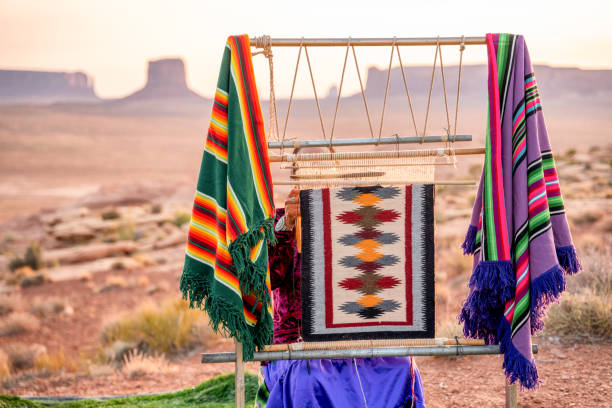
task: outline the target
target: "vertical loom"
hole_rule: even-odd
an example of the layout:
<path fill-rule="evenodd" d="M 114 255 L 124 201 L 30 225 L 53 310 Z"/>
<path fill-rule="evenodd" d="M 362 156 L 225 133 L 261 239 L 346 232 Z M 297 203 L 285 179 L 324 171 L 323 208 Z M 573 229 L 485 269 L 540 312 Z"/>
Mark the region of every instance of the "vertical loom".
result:
<path fill-rule="evenodd" d="M 268 142 L 270 162 L 279 164 L 282 169 L 288 170 L 289 176 L 287 180 L 274 180 L 274 185 L 285 185 L 300 188 L 319 188 L 335 186 L 388 185 L 420 184 L 429 183 L 440 185 L 476 185 L 474 180 L 435 180 L 435 167 L 439 165 L 455 165 L 458 156 L 484 154 L 484 147 L 470 148 L 456 148 L 454 143 L 472 141 L 472 135 L 457 134 L 463 52 L 466 45 L 485 45 L 485 37 L 376 38 L 273 38 L 262 36 L 251 38 L 251 46 L 262 50 L 252 54 L 262 54 L 268 59 L 270 70 L 270 84 Z M 465 355 L 500 354 L 499 345 L 485 345 L 481 340 L 455 339 L 403 339 L 298 343 L 267 346 L 264 352 L 255 352 L 253 361 L 334 358 L 358 358 L 396 356 Z M 345 47 L 344 60 L 331 129 L 326 132 L 308 51 L 308 47 Z M 322 138 L 317 140 L 294 140 L 286 137 L 296 80 L 302 52 L 305 57 L 316 103 Z M 349 54 L 354 62 L 357 73 L 369 131 L 369 138 L 335 139 L 338 111 Z M 378 126 L 373 125 L 358 64 L 356 47 L 390 46 L 390 54 L 382 109 Z M 423 127 L 418 127 L 399 46 L 435 46 L 435 52 Z M 399 63 L 408 104 L 414 136 L 383 135 L 391 72 L 395 54 Z M 282 134 L 279 130 L 275 92 L 272 47 L 299 47 Z M 439 59 L 446 119 L 444 135 L 428 135 L 427 131 L 433 87 Z M 442 50 L 442 46 L 459 46 L 459 62 L 454 117 L 451 125 Z M 244 408 L 244 370 L 241 345 L 236 341 L 236 353 L 202 353 L 202 363 L 236 362 L 236 407 Z M 517 407 L 516 385 L 506 385 L 506 407 Z M 301 153 L 307 148 L 325 148 L 329 152 Z M 417 143 L 420 148 L 408 150 L 402 147 Z M 443 145 L 427 149 L 432 143 Z M 533 345 L 533 352 L 537 354 L 537 345 Z"/>

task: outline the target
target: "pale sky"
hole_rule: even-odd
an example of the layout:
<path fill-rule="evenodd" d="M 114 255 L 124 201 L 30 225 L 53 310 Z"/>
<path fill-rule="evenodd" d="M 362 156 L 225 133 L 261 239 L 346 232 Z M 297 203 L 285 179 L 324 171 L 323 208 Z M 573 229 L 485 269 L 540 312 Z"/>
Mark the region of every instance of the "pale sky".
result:
<path fill-rule="evenodd" d="M 207 97 L 213 94 L 225 40 L 228 35 L 244 33 L 277 37 L 411 37 L 483 35 L 487 32 L 511 32 L 525 35 L 533 63 L 586 68 L 612 68 L 612 2 L 602 0 L 505 2 L 479 1 L 358 1 L 315 0 L 299 1 L 106 0 L 0 0 L 0 68 L 83 71 L 94 77 L 96 93 L 103 97 L 116 97 L 129 94 L 144 85 L 147 59 L 174 56 L 185 58 L 190 86 Z M 310 51 L 319 93 L 325 94 L 329 86 L 339 81 L 344 48 Z M 278 96 L 288 96 L 297 52 L 295 48 L 275 51 L 276 86 Z M 387 66 L 390 49 L 357 48 L 362 74 L 368 65 Z M 406 47 L 402 51 L 403 64 L 432 64 L 434 47 Z M 256 56 L 255 63 L 260 93 L 267 93 L 267 64 L 262 56 Z M 312 91 L 306 65 L 301 65 L 301 75 L 296 90 L 296 96 L 310 96 Z M 485 63 L 485 46 L 469 46 L 463 59 L 468 63 Z M 444 47 L 445 63 L 457 62 L 457 47 Z M 359 83 L 348 79 L 346 92 L 355 92 Z"/>

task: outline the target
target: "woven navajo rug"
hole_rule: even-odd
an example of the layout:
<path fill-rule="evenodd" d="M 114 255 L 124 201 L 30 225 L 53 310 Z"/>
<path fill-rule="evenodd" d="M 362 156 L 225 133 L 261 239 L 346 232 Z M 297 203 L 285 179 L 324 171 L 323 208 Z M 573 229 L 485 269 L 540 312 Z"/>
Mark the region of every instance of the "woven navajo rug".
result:
<path fill-rule="evenodd" d="M 399 338 L 430 338 L 434 336 L 434 265 L 433 208 L 434 202 L 433 185 L 410 185 L 399 187 L 349 187 L 334 189 L 302 190 L 300 194 L 302 225 L 302 301 L 303 337 L 305 341 Z"/>

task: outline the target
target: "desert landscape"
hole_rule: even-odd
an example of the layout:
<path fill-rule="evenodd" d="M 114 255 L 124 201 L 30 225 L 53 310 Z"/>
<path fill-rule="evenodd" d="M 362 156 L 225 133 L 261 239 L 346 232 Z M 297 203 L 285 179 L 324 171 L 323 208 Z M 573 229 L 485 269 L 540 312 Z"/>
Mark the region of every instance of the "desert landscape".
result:
<path fill-rule="evenodd" d="M 200 352 L 231 351 L 234 343 L 213 333 L 203 312 L 188 309 L 178 289 L 193 198 L 212 101 L 190 90 L 185 79 L 185 63 L 178 58 L 149 61 L 147 85 L 125 98 L 109 100 L 97 97 L 91 86 L 92 78 L 76 75 L 53 78 L 54 88 L 41 92 L 36 72 L 0 70 L 0 393 L 31 397 L 32 403 L 20 399 L 18 406 L 35 406 L 47 397 L 91 397 L 163 393 L 191 388 L 233 370 L 233 364 L 200 365 Z M 562 406 L 603 407 L 612 399 L 612 287 L 612 155 L 610 107 L 612 103 L 612 71 L 536 66 L 546 120 L 556 159 L 568 218 L 584 271 L 568 280 L 568 292 L 550 309 L 545 331 L 533 340 L 540 347 L 536 359 L 543 384 L 538 391 L 519 393 L 520 406 L 537 407 Z M 436 191 L 436 336 L 450 338 L 463 335 L 455 319 L 467 291 L 472 258 L 463 256 L 460 248 L 469 220 L 477 186 L 437 186 Z M 429 407 L 502 406 L 504 399 L 504 381 L 500 356 L 416 358 L 424 383 L 426 401 Z M 486 94 L 486 66 L 467 65 L 463 72 L 458 133 L 472 135 L 472 142 L 457 143 L 457 148 L 484 145 Z M 399 68 L 393 68 L 383 136 L 414 134 Z M 301 140 L 322 138 L 314 99 L 295 99 L 285 138 Z M 370 136 L 360 94 L 351 94 L 341 99 L 336 138 Z M 418 125 L 422 128 L 431 67 L 406 67 Z M 371 66 L 364 77 L 371 116 L 377 124 L 383 104 L 386 71 Z M 438 166 L 436 179 L 479 180 L 482 156 L 462 156 L 456 166 Z M 428 135 L 446 134 L 441 84 L 435 82 Z M 326 125 L 330 126 L 337 93 L 333 88 L 320 101 Z M 457 88 L 457 66 L 448 66 L 447 89 Z M 277 205 L 281 207 L 289 188 L 274 188 Z M 286 169 L 273 165 L 273 178 L 286 178 Z M 253 398 L 255 377 L 248 377 L 248 400 Z M 278 111 L 283 121 L 288 101 L 280 98 Z M 211 395 L 202 391 L 194 401 L 204 404 Z M 247 370 L 256 376 L 258 364 L 248 363 Z M 227 388 L 226 403 L 231 405 L 233 386 Z M 21 87 L 3 88 L 3 83 L 19 83 Z M 269 101 L 262 99 L 265 119 Z M 0 400 L 0 406 L 11 406 L 11 400 Z"/>

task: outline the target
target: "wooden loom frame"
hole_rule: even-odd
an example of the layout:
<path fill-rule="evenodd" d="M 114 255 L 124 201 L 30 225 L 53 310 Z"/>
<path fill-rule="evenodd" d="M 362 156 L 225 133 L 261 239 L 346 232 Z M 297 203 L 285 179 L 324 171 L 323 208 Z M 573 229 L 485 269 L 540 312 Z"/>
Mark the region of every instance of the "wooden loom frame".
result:
<path fill-rule="evenodd" d="M 361 158 L 436 157 L 447 155 L 484 154 L 483 147 L 452 149 L 448 143 L 472 141 L 472 135 L 457 135 L 456 129 L 461 73 L 461 62 L 460 58 L 454 133 L 450 133 L 450 124 L 444 79 L 444 69 L 442 63 L 441 46 L 459 45 L 462 52 L 466 45 L 486 45 L 486 37 L 369 38 L 273 38 L 263 36 L 251 38 L 251 46 L 265 50 L 256 53 L 262 53 L 269 59 L 271 79 L 270 114 L 269 133 L 273 133 L 275 120 L 277 139 L 279 133 L 273 82 L 272 47 L 300 47 L 293 86 L 302 49 L 304 48 L 308 64 L 323 133 L 324 140 L 290 141 L 285 140 L 286 122 L 289 116 L 293 91 L 292 87 L 282 141 L 268 141 L 268 149 L 280 149 L 280 154 L 270 154 L 270 162 L 290 163 L 299 161 L 352 160 Z M 341 95 L 342 84 L 349 48 L 352 48 L 366 111 L 368 110 L 354 47 L 359 46 L 392 46 L 391 56 L 378 138 L 374 136 L 368 111 L 368 120 L 372 138 L 333 140 L 333 127 L 329 140 L 325 140 L 325 131 L 306 47 L 326 47 L 341 46 L 346 47 L 345 63 L 337 99 L 336 114 Z M 296 343 L 265 346 L 264 352 L 255 352 L 253 361 L 334 358 L 361 358 L 391 356 L 434 356 L 500 354 L 499 345 L 485 345 L 483 340 L 455 339 L 403 339 Z M 422 135 L 418 134 L 398 46 L 436 46 L 436 58 L 434 62 L 430 91 L 430 98 L 439 50 L 448 125 L 446 136 L 426 136 L 427 115 Z M 394 48 L 396 47 L 408 98 L 415 130 L 415 136 L 401 137 L 381 137 Z M 235 341 L 235 353 L 201 353 L 201 363 L 235 362 L 235 402 L 237 408 L 243 408 L 245 403 L 244 384 L 244 369 L 242 345 Z M 353 152 L 336 153 L 333 147 L 368 145 L 391 145 L 397 145 L 397 152 Z M 437 143 L 447 143 L 445 148 L 399 151 L 399 145 L 407 143 Z M 516 383 L 510 386 L 506 380 L 505 393 L 506 407 L 517 408 L 518 387 Z M 328 147 L 331 153 L 299 154 L 284 154 L 284 148 L 293 148 L 297 150 L 303 147 Z M 434 184 L 475 185 L 475 181 L 463 180 L 434 181 Z M 291 180 L 273 182 L 278 185 L 309 185 L 303 181 Z M 372 181 L 346 180 L 345 185 L 370 185 Z M 406 184 L 401 180 L 381 181 L 382 184 Z M 533 345 L 533 353 L 538 353 L 538 345 Z M 429 99 L 426 115 L 429 113 Z"/>

